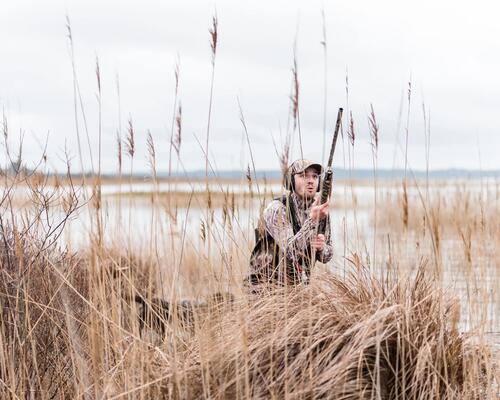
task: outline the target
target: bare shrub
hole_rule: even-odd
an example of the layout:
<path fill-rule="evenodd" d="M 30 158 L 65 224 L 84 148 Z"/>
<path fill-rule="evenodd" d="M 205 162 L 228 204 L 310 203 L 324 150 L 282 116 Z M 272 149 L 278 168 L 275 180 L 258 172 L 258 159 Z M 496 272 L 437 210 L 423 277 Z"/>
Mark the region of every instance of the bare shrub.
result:
<path fill-rule="evenodd" d="M 0 373 L 5 384 L 0 390 L 2 397 L 9 395 L 6 386 L 19 395 L 30 393 L 39 398 L 51 398 L 62 395 L 71 397 L 74 392 L 73 381 L 74 374 L 73 361 L 74 354 L 79 352 L 75 342 L 85 340 L 86 332 L 84 320 L 88 310 L 81 298 L 67 288 L 69 284 L 84 297 L 87 292 L 88 286 L 85 272 L 78 268 L 70 255 L 53 248 L 40 251 L 44 244 L 35 238 L 20 234 L 3 226 L 0 243 L 0 302 L 2 309 L 0 325 L 3 350 Z M 83 360 L 87 357 L 84 353 L 77 355 Z"/>

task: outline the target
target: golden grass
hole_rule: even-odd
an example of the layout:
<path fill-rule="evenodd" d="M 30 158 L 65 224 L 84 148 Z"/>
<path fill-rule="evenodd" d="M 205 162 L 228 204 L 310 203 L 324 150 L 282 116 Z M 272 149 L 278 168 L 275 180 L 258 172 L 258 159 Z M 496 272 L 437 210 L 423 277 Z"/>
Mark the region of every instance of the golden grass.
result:
<path fill-rule="evenodd" d="M 346 280 L 327 274 L 318 276 L 312 285 L 289 292 L 282 291 L 265 296 L 254 303 L 240 305 L 240 310 L 226 313 L 224 321 L 213 325 L 210 339 L 203 342 L 203 347 L 195 346 L 187 356 L 188 370 L 179 377 L 180 385 L 167 381 L 181 397 L 194 398 L 325 398 L 338 399 L 459 398 L 488 389 L 477 384 L 481 379 L 492 380 L 488 351 L 481 353 L 486 359 L 473 356 L 477 348 L 469 344 L 457 329 L 458 303 L 451 301 L 447 302 L 422 265 L 413 279 L 403 278 L 381 282 L 375 279 L 364 269 L 350 273 Z"/>
<path fill-rule="evenodd" d="M 494 249 L 500 244 L 498 197 L 485 198 L 465 189 L 439 194 L 426 202 L 417 196 L 407 198 L 408 223 L 405 227 L 403 193 L 379 198 L 377 238 L 379 261 L 374 264 L 366 245 L 352 248 L 347 256 L 350 261 L 342 270 L 339 256 L 330 267 L 318 265 L 309 287 L 273 292 L 256 299 L 246 297 L 241 283 L 252 242 L 235 229 L 238 214 L 227 214 L 225 224 L 212 223 L 213 232 L 205 232 L 205 239 L 199 242 L 185 239 L 186 226 L 177 226 L 177 239 L 167 238 L 166 248 L 151 244 L 140 249 L 119 239 L 110 247 L 96 238 L 110 234 L 97 225 L 89 232 L 88 246 L 70 254 L 58 248 L 60 230 L 46 228 L 58 226 L 82 204 L 63 189 L 54 197 L 37 190 L 38 205 L 21 220 L 6 212 L 11 206 L 3 200 L 0 239 L 0 301 L 3 309 L 0 324 L 1 353 L 0 358 L 0 398 L 201 398 L 464 399 L 494 399 L 498 390 L 498 348 L 489 343 L 492 329 L 498 322 L 498 256 Z M 164 335 L 153 329 L 140 330 L 141 306 L 132 300 L 137 294 L 153 305 L 157 298 L 176 303 L 186 296 L 199 303 L 214 293 L 232 291 L 237 301 L 194 312 L 192 327 L 183 326 L 174 315 L 164 322 Z M 224 193 L 213 194 L 209 210 L 231 207 L 231 199 Z M 50 210 L 63 203 L 60 198 L 73 198 L 65 213 L 44 214 L 47 199 L 55 201 Z M 465 291 L 450 289 L 449 271 L 465 287 Z M 87 204 L 90 215 L 106 212 L 93 201 Z M 171 217 L 163 231 L 170 232 L 178 221 Z M 159 192 L 151 207 L 163 207 Z M 354 210 L 333 208 L 333 213 L 349 213 Z M 212 253 L 207 253 L 208 237 L 212 237 Z M 187 201 L 181 195 L 170 205 Z M 251 207 L 253 203 L 241 203 L 234 207 Z M 228 237 L 216 236 L 215 228 Z"/>
<path fill-rule="evenodd" d="M 126 132 L 121 131 L 121 114 L 117 136 L 118 177 L 101 176 L 101 79 L 98 59 L 96 65 L 99 114 L 99 142 L 97 172 L 92 157 L 89 132 L 75 66 L 71 26 L 68 18 L 67 26 L 73 72 L 75 116 L 79 168 L 85 170 L 82 149 L 89 148 L 91 173 L 75 176 L 69 174 L 61 177 L 39 171 L 0 175 L 2 190 L 0 197 L 0 399 L 381 399 L 498 399 L 500 379 L 499 373 L 500 257 L 499 182 L 482 193 L 459 184 L 453 192 L 433 182 L 430 193 L 426 184 L 408 179 L 408 138 L 411 97 L 411 81 L 408 86 L 405 153 L 405 179 L 402 183 L 377 181 L 378 126 L 372 106 L 369 121 L 373 149 L 374 181 L 334 181 L 332 215 L 343 222 L 334 234 L 335 257 L 330 265 L 316 265 L 309 286 L 270 291 L 258 297 L 246 295 L 242 283 L 253 242 L 253 224 L 272 195 L 265 187 L 276 182 L 257 179 L 250 138 L 240 105 L 240 116 L 252 161 L 253 172 L 248 165 L 246 180 L 216 179 L 216 191 L 208 184 L 214 170 L 208 158 L 219 22 L 215 15 L 209 30 L 212 68 L 205 146 L 205 191 L 186 193 L 176 190 L 176 184 L 192 182 L 171 174 L 175 153 L 179 172 L 183 121 L 179 91 L 179 61 L 175 69 L 175 92 L 169 146 L 168 179 L 158 177 L 156 150 L 151 133 L 147 135 L 148 162 L 152 173 L 148 180 L 134 176 L 134 165 L 139 137 L 129 116 Z M 290 110 L 293 122 L 287 130 L 283 150 L 275 149 L 283 171 L 288 166 L 293 134 L 297 131 L 302 154 L 298 65 L 294 53 Z M 85 242 L 75 250 L 62 238 L 77 216 L 86 218 Z M 147 202 L 150 212 L 148 233 L 141 239 L 131 217 L 139 202 Z M 348 138 L 349 169 L 354 167 L 355 129 L 351 111 Z M 356 198 L 355 188 L 373 188 L 373 202 Z M 151 183 L 152 192 L 130 191 L 134 183 Z M 118 194 L 105 197 L 103 190 L 106 184 L 120 186 Z M 246 193 L 234 193 L 224 187 L 233 184 L 246 186 Z M 7 122 L 4 115 L 3 133 L 9 158 Z M 428 169 L 430 128 L 426 128 L 426 157 Z M 224 301 L 211 302 L 215 293 L 224 293 Z M 182 313 L 184 303 L 190 311 L 188 325 Z M 326 133 L 326 91 L 325 87 L 323 129 Z M 195 221 L 187 217 L 192 208 L 198 212 Z M 359 224 L 362 213 L 373 219 Z M 164 193 L 158 188 L 165 183 L 172 184 Z M 116 211 L 115 222 L 107 218 L 110 211 Z M 124 154 L 131 169 L 124 171 Z M 47 165 L 44 152 L 40 165 Z M 342 182 L 344 190 L 335 189 Z M 326 34 L 323 43 L 326 57 Z"/>

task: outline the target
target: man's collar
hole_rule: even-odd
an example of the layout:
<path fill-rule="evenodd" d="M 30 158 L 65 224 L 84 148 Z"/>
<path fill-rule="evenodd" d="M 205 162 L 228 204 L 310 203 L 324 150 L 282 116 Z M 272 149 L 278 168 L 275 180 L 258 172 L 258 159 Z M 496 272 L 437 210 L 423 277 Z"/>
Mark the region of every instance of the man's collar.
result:
<path fill-rule="evenodd" d="M 314 198 L 309 199 L 305 200 L 304 198 L 300 196 L 294 191 L 293 193 L 292 191 L 291 197 L 297 209 L 301 209 L 304 210 L 310 207 L 314 201 Z"/>

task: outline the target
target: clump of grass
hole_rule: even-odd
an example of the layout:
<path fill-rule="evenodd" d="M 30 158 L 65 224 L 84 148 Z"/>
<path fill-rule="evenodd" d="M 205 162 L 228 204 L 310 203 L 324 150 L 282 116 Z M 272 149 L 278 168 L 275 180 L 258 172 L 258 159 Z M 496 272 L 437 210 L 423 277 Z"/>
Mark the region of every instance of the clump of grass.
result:
<path fill-rule="evenodd" d="M 344 280 L 329 274 L 318 277 L 310 286 L 292 291 L 281 291 L 265 296 L 250 304 L 243 303 L 238 310 L 228 313 L 224 321 L 214 326 L 210 341 L 203 340 L 203 348 L 192 347 L 193 351 L 184 362 L 188 365 L 181 380 L 189 398 L 271 398 L 394 399 L 448 399 L 471 398 L 480 393 L 492 393 L 493 374 L 489 352 L 483 350 L 478 357 L 474 348 L 458 330 L 458 302 L 448 299 L 433 281 L 425 266 L 420 266 L 414 279 L 406 278 L 378 281 L 363 267 L 352 273 Z"/>
<path fill-rule="evenodd" d="M 70 398 L 75 392 L 73 377 L 73 361 L 78 362 L 82 361 L 75 343 L 84 339 L 87 332 L 84 320 L 89 311 L 82 299 L 66 289 L 69 284 L 85 296 L 88 292 L 88 285 L 86 275 L 76 268 L 71 256 L 52 248 L 44 250 L 44 243 L 37 238 L 13 228 L 2 225 L 0 245 L 0 301 L 1 307 L 0 334 L 2 345 L 2 355 L 0 365 L 0 372 L 3 384 L 0 390 L 0 398 L 27 397 L 29 392 L 36 398 L 54 398 L 63 393 Z M 72 331 L 67 330 L 71 324 Z"/>
<path fill-rule="evenodd" d="M 104 383 L 113 379 L 113 374 L 108 375 L 108 370 L 120 364 L 126 338 L 145 354 L 144 344 L 139 339 L 137 308 L 127 300 L 138 294 L 150 299 L 158 290 L 150 276 L 156 273 L 157 267 L 149 258 L 124 255 L 117 249 L 98 249 L 95 243 L 88 250 L 73 254 L 58 249 L 54 244 L 47 246 L 45 237 L 39 237 L 36 231 L 21 230 L 4 222 L 1 226 L 0 236 L 0 340 L 2 344 L 0 371 L 3 384 L 0 388 L 0 398 L 33 398 L 40 399 L 93 397 L 106 392 Z M 144 378 L 143 367 L 131 380 Z M 136 365 L 141 358 L 136 353 L 133 358 Z"/>

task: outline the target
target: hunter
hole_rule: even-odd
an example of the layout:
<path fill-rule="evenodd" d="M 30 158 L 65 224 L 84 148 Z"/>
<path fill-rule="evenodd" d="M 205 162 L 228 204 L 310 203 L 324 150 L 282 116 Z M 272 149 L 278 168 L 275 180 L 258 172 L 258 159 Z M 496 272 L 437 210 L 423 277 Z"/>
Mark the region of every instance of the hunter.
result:
<path fill-rule="evenodd" d="M 307 283 L 316 260 L 326 264 L 332 257 L 333 253 L 331 241 L 329 214 L 329 199 L 321 205 L 319 195 L 321 175 L 323 170 L 322 166 L 309 160 L 301 159 L 295 161 L 289 166 L 285 178 L 285 187 L 290 193 L 270 202 L 263 212 L 263 217 L 256 231 L 256 243 L 250 258 L 249 272 L 245 283 L 252 293 L 259 293 L 263 287 L 272 285 L 285 286 L 294 286 Z M 324 234 L 317 234 L 319 224 L 324 224 Z"/>

